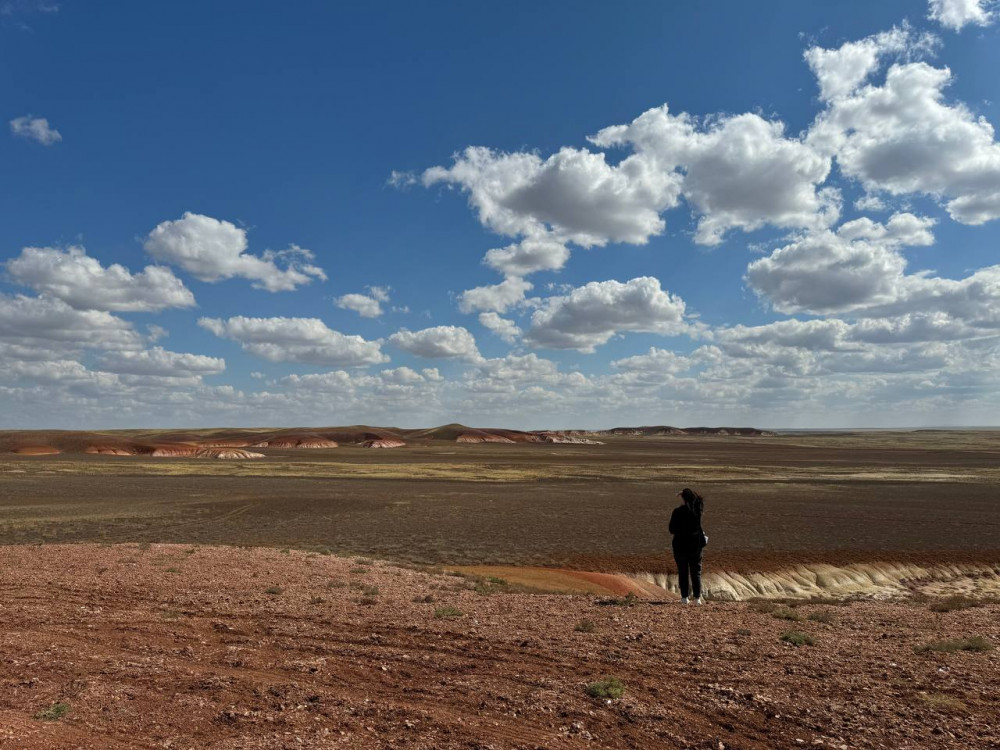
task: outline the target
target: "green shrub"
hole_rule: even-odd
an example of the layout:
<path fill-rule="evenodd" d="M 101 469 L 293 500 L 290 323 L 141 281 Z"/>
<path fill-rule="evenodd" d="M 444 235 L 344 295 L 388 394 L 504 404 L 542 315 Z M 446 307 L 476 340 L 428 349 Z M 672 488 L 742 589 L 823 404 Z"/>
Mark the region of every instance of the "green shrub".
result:
<path fill-rule="evenodd" d="M 271 586 L 265 589 L 265 593 L 269 595 L 276 596 L 282 594 L 284 590 L 282 587 L 274 585 L 276 586 Z"/>
<path fill-rule="evenodd" d="M 810 635 L 804 632 L 791 630 L 793 631 L 787 631 L 781 635 L 781 640 L 790 644 L 796 647 L 806 645 L 810 646 L 815 645 L 815 639 Z"/>
<path fill-rule="evenodd" d="M 979 652 L 987 652 L 994 649 L 994 645 L 986 639 L 980 636 L 976 636 L 962 639 L 949 639 L 931 642 L 914 647 L 915 654 L 933 652 L 951 653 L 960 651 Z"/>
<path fill-rule="evenodd" d="M 436 608 L 434 612 L 434 617 L 437 619 L 453 619 L 462 617 L 465 614 L 459 609 L 452 606 L 441 606 L 443 607 Z"/>
<path fill-rule="evenodd" d="M 624 684 L 617 678 L 613 677 L 607 677 L 603 679 L 586 685 L 586 693 L 591 697 L 605 699 L 619 699 L 623 697 L 625 688 Z"/>
<path fill-rule="evenodd" d="M 579 621 L 574 628 L 575 632 L 588 633 L 593 633 L 596 629 L 596 624 L 591 620 L 585 619 Z"/>
<path fill-rule="evenodd" d="M 48 721 L 55 721 L 60 719 L 68 713 L 70 709 L 70 705 L 65 702 L 57 702 L 48 708 L 38 712 L 34 715 L 34 719 Z"/>

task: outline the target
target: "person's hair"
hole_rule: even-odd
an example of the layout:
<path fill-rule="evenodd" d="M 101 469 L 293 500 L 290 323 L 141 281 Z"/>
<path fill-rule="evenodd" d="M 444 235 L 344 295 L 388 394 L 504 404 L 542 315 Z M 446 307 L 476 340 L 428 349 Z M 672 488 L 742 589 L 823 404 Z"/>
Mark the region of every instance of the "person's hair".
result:
<path fill-rule="evenodd" d="M 689 508 L 699 517 L 702 515 L 704 506 L 704 498 L 698 493 L 689 488 L 684 488 L 681 493 L 681 496 L 685 504 Z"/>

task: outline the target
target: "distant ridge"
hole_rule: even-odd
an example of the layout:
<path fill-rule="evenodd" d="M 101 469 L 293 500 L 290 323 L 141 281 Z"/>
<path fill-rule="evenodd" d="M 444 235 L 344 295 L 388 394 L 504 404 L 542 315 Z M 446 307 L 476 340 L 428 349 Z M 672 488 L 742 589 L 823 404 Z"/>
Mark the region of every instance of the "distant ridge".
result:
<path fill-rule="evenodd" d="M 749 427 L 701 427 L 679 428 L 671 426 L 639 426 L 637 427 L 618 427 L 605 430 L 590 431 L 590 434 L 600 435 L 631 436 L 639 436 L 646 437 L 684 435 L 697 436 L 738 436 L 745 437 L 774 436 L 778 433 Z"/>
<path fill-rule="evenodd" d="M 518 443 L 600 445 L 600 437 L 720 436 L 752 437 L 772 436 L 777 433 L 746 427 L 704 427 L 682 428 L 663 426 L 616 427 L 606 430 L 542 430 L 528 431 L 499 428 L 479 428 L 454 423 L 431 428 L 407 429 L 361 425 L 312 428 L 247 428 L 150 430 L 76 431 L 49 430 L 0 432 L 0 453 L 41 456 L 68 453 L 114 456 L 184 457 L 220 457 L 223 450 L 227 457 L 258 450 L 329 450 L 344 446 L 371 448 L 399 448 L 411 443 L 422 444 L 441 442 L 476 444 L 511 444 Z"/>

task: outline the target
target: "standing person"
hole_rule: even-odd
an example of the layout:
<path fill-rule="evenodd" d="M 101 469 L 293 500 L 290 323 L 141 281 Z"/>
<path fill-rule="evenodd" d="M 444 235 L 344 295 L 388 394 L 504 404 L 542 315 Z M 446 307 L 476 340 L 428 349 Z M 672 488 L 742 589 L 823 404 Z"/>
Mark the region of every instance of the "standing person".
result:
<path fill-rule="evenodd" d="M 702 552 L 709 539 L 702 529 L 702 517 L 705 500 L 695 491 L 685 487 L 678 495 L 684 501 L 672 513 L 668 529 L 673 535 L 672 548 L 679 575 L 679 586 L 683 604 L 689 604 L 689 589 L 697 605 L 704 604 L 701 594 Z"/>

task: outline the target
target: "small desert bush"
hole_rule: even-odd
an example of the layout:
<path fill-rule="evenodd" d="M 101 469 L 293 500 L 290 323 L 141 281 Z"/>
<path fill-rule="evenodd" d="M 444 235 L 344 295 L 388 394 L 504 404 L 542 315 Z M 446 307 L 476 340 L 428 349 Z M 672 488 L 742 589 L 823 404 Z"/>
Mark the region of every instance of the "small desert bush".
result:
<path fill-rule="evenodd" d="M 956 611 L 972 608 L 979 606 L 979 602 L 971 598 L 961 594 L 958 594 L 944 598 L 936 600 L 931 603 L 929 607 L 930 611 L 940 613 Z"/>
<path fill-rule="evenodd" d="M 38 712 L 33 717 L 38 720 L 51 721 L 59 720 L 68 713 L 70 709 L 70 705 L 65 702 L 57 702 L 48 708 Z"/>
<path fill-rule="evenodd" d="M 629 592 L 626 596 L 620 599 L 615 598 L 599 600 L 597 604 L 604 606 L 616 606 L 631 607 L 639 602 L 639 598 L 633 592 Z"/>
<path fill-rule="evenodd" d="M 354 560 L 354 564 L 358 566 L 372 566 L 375 562 L 371 559 L 363 557 L 359 557 Z"/>
<path fill-rule="evenodd" d="M 778 604 L 769 600 L 758 599 L 754 600 L 750 600 L 748 606 L 754 611 L 763 614 L 768 614 L 773 612 L 778 608 Z"/>
<path fill-rule="evenodd" d="M 353 575 L 362 575 L 368 573 L 369 569 L 366 567 L 354 567 L 349 570 L 349 573 Z"/>
<path fill-rule="evenodd" d="M 574 628 L 575 632 L 588 633 L 593 633 L 596 629 L 596 624 L 591 620 L 585 619 L 579 621 Z"/>
<path fill-rule="evenodd" d="M 265 593 L 269 595 L 275 596 L 279 595 L 283 593 L 284 589 L 280 586 L 274 585 L 276 586 L 271 586 L 265 589 Z"/>
<path fill-rule="evenodd" d="M 605 699 L 619 699 L 623 697 L 625 688 L 623 683 L 617 678 L 613 677 L 606 677 L 604 679 L 590 683 L 586 687 L 586 692 L 590 697 Z"/>
<path fill-rule="evenodd" d="M 280 553 L 283 554 L 287 555 L 290 554 L 290 549 L 288 548 L 284 548 L 280 550 Z"/>
<path fill-rule="evenodd" d="M 932 652 L 951 653 L 960 651 L 979 652 L 987 652 L 994 649 L 994 645 L 988 640 L 980 636 L 958 639 L 949 639 L 931 642 L 914 647 L 915 654 Z"/>
<path fill-rule="evenodd" d="M 378 586 L 363 586 L 361 590 L 365 596 L 377 596 L 380 594 L 380 590 Z"/>
<path fill-rule="evenodd" d="M 437 619 L 453 619 L 462 617 L 464 613 L 458 608 L 451 606 L 441 606 L 443 607 L 436 608 L 434 612 L 434 617 Z"/>
<path fill-rule="evenodd" d="M 176 620 L 182 617 L 182 612 L 175 610 L 164 610 L 161 615 L 164 619 L 171 620 Z"/>
<path fill-rule="evenodd" d="M 429 594 L 424 596 L 418 595 L 412 599 L 413 603 L 426 604 L 433 603 L 436 599 L 431 595 Z"/>
<path fill-rule="evenodd" d="M 327 589 L 332 589 L 343 588 L 347 586 L 348 584 L 342 581 L 338 580 L 330 580 L 327 584 Z"/>
<path fill-rule="evenodd" d="M 817 610 L 809 613 L 808 618 L 810 621 L 819 622 L 827 624 L 831 624 L 834 619 L 832 613 L 828 610 Z"/>
<path fill-rule="evenodd" d="M 799 631 L 787 631 L 781 635 L 781 640 L 796 647 L 806 645 L 810 646 L 815 645 L 815 639 L 809 634 Z"/>
<path fill-rule="evenodd" d="M 774 618 L 789 621 L 799 621 L 802 619 L 799 613 L 786 607 L 782 607 L 776 609 L 771 612 L 771 616 Z"/>
<path fill-rule="evenodd" d="M 752 630 L 745 628 L 740 628 L 736 630 L 736 635 L 741 636 L 748 636 L 752 635 Z"/>
<path fill-rule="evenodd" d="M 372 606 L 378 603 L 377 597 L 373 596 L 363 596 L 356 600 L 358 604 L 366 606 Z"/>
<path fill-rule="evenodd" d="M 320 596 L 313 596 L 310 600 L 310 604 L 315 605 L 321 604 L 325 602 L 324 598 Z"/>

